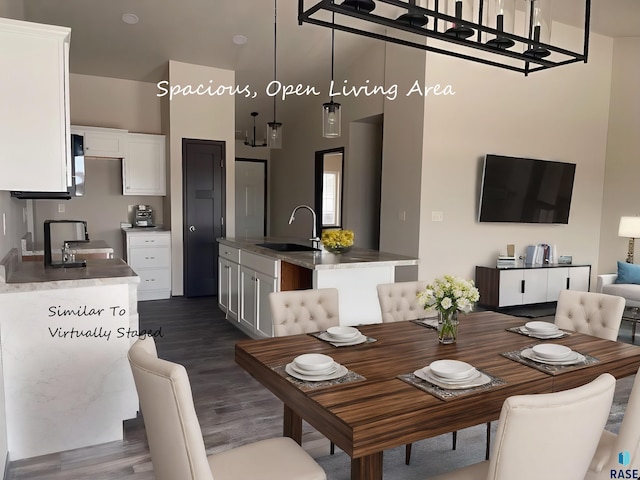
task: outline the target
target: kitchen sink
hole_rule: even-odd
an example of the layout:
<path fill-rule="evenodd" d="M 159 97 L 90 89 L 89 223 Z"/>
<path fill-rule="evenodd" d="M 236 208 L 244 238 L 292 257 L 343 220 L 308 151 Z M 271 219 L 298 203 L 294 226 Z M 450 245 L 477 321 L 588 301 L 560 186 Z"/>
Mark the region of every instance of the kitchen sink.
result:
<path fill-rule="evenodd" d="M 319 249 L 309 246 L 292 243 L 261 243 L 255 245 L 258 246 L 270 249 L 275 251 L 286 252 L 291 252 L 314 251 L 320 251 Z"/>

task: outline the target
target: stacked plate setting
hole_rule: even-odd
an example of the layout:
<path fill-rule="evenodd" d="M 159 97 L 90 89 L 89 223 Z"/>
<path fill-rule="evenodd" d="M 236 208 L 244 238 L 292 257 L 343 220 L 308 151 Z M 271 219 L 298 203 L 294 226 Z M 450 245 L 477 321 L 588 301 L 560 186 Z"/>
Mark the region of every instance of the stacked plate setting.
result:
<path fill-rule="evenodd" d="M 327 331 L 319 335 L 320 339 L 327 341 L 337 346 L 356 345 L 367 341 L 367 337 L 360 332 L 357 328 L 346 326 L 335 326 L 327 329 Z"/>
<path fill-rule="evenodd" d="M 285 366 L 285 371 L 290 375 L 301 380 L 314 381 L 321 381 L 334 379 L 342 377 L 348 372 L 347 368 L 334 361 L 330 356 L 322 354 L 304 354 L 298 356 L 290 363 Z"/>
<path fill-rule="evenodd" d="M 546 343 L 536 345 L 529 349 L 522 350 L 522 356 L 531 360 L 541 363 L 553 365 L 572 365 L 584 361 L 585 357 L 572 349 L 563 345 Z"/>
<path fill-rule="evenodd" d="M 490 377 L 484 374 L 468 363 L 456 360 L 438 360 L 433 362 L 428 366 L 415 372 L 414 375 L 435 385 L 447 389 L 460 389 L 483 385 L 491 381 Z"/>
<path fill-rule="evenodd" d="M 539 321 L 532 321 L 526 323 L 524 327 L 520 327 L 522 332 L 535 337 L 540 338 L 556 338 L 564 335 L 564 332 L 559 329 L 555 324 L 549 322 Z"/>

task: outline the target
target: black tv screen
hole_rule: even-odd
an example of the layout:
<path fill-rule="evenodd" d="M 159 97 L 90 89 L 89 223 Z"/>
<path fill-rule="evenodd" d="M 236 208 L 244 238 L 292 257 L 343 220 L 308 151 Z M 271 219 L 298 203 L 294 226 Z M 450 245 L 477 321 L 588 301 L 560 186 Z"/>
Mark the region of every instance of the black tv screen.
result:
<path fill-rule="evenodd" d="M 569 215 L 576 164 L 569 163 L 512 157 L 489 154 L 485 156 L 481 189 L 479 215 L 479 222 L 547 223 L 568 224 Z"/>

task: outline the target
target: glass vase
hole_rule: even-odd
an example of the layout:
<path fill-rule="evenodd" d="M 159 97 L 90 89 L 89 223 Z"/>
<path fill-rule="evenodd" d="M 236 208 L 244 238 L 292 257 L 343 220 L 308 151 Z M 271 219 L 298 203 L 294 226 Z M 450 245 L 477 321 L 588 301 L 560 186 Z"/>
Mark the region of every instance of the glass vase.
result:
<path fill-rule="evenodd" d="M 352 246 L 338 246 L 330 247 L 325 245 L 324 248 L 331 253 L 335 254 L 339 254 L 346 253 L 351 250 Z"/>
<path fill-rule="evenodd" d="M 457 309 L 452 311 L 439 311 L 438 320 L 438 338 L 440 343 L 445 344 L 451 344 L 456 343 L 458 335 L 458 330 L 459 322 Z"/>

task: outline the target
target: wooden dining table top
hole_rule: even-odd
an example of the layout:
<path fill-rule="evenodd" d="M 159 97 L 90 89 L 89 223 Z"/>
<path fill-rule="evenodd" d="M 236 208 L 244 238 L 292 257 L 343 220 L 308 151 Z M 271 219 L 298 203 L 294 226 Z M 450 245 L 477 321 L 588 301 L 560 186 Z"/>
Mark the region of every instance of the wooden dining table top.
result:
<path fill-rule="evenodd" d="M 506 329 L 525 324 L 526 319 L 484 310 L 461 316 L 457 343 L 449 345 L 439 344 L 436 330 L 408 321 L 357 326 L 360 331 L 376 341 L 352 346 L 336 347 L 309 334 L 237 342 L 235 349 L 236 362 L 279 398 L 284 404 L 284 435 L 301 442 L 301 419 L 305 420 L 352 457 L 352 480 L 376 480 L 382 478 L 382 454 L 384 450 L 498 419 L 504 399 L 514 395 L 554 392 L 582 385 L 607 372 L 619 378 L 635 374 L 640 366 L 640 347 L 573 332 L 567 337 L 541 341 Z M 502 381 L 497 385 L 445 399 L 440 398 L 398 378 L 442 359 L 461 360 Z M 364 378 L 346 383 L 305 389 L 282 373 L 282 367 L 302 353 L 319 353 L 330 355 L 335 361 Z M 596 363 L 562 368 L 555 372 L 546 372 L 507 358 L 501 354 L 544 342 L 561 344 L 593 359 Z"/>

